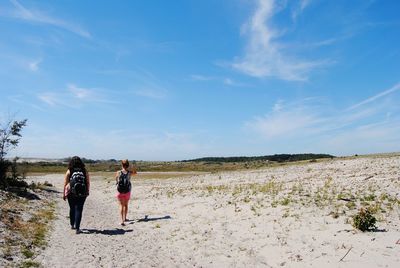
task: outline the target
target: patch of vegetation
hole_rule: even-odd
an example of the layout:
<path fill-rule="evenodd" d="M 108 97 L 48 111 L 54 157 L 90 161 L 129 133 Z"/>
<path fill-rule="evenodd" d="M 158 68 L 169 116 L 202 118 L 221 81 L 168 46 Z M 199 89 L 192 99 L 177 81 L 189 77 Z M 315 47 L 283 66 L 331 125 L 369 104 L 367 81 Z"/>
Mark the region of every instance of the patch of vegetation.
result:
<path fill-rule="evenodd" d="M 376 197 L 376 195 L 372 193 L 371 193 L 367 195 L 362 198 L 363 201 L 375 201 Z"/>
<path fill-rule="evenodd" d="M 249 203 L 251 200 L 249 196 L 245 196 L 243 199 L 243 200 L 245 203 Z"/>
<path fill-rule="evenodd" d="M 22 262 L 21 267 L 24 268 L 36 267 L 40 267 L 40 263 L 39 263 L 35 261 L 29 260 L 25 260 L 27 261 Z"/>
<path fill-rule="evenodd" d="M 21 256 L 25 258 L 26 260 L 16 266 L 23 267 L 39 267 L 39 264 L 30 260 L 37 254 L 38 250 L 46 246 L 46 236 L 49 230 L 49 222 L 54 219 L 54 215 L 55 205 L 54 201 L 43 200 L 39 198 L 33 200 L 18 196 L 12 193 L 8 193 L 0 205 L 0 218 L 1 224 L 5 227 L 4 236 L 4 243 L 0 245 L 3 253 L 2 257 L 9 261 L 13 261 L 16 257 Z M 32 207 L 32 202 L 40 202 Z"/>
<path fill-rule="evenodd" d="M 283 215 L 282 214 L 282 218 L 286 218 L 290 216 L 290 212 L 289 209 L 286 209 Z"/>
<path fill-rule="evenodd" d="M 23 247 L 23 250 L 22 248 L 21 252 L 25 257 L 26 258 L 28 259 L 33 257 L 34 256 L 34 252 L 28 248 L 27 247 Z"/>
<path fill-rule="evenodd" d="M 287 197 L 286 197 L 279 203 L 284 206 L 290 205 L 288 204 L 292 201 Z"/>
<path fill-rule="evenodd" d="M 304 189 L 303 185 L 302 183 L 298 183 L 294 185 L 293 185 L 291 190 L 291 194 L 295 194 L 299 195 L 303 193 Z"/>
<path fill-rule="evenodd" d="M 336 219 L 339 218 L 340 214 L 339 215 L 338 211 L 332 211 L 328 214 L 332 216 L 332 218 Z"/>
<path fill-rule="evenodd" d="M 350 201 L 345 204 L 345 206 L 349 209 L 351 210 L 355 208 L 356 207 L 356 203 L 354 201 Z"/>
<path fill-rule="evenodd" d="M 352 226 L 364 232 L 365 231 L 375 230 L 376 229 L 375 222 L 376 224 L 376 219 L 368 208 L 367 209 L 361 208 L 359 212 L 355 215 L 352 218 L 353 222 Z"/>
<path fill-rule="evenodd" d="M 382 204 L 379 202 L 375 202 L 375 203 L 368 206 L 368 210 L 373 214 L 378 214 L 376 213 L 384 212 L 383 207 L 382 209 Z"/>

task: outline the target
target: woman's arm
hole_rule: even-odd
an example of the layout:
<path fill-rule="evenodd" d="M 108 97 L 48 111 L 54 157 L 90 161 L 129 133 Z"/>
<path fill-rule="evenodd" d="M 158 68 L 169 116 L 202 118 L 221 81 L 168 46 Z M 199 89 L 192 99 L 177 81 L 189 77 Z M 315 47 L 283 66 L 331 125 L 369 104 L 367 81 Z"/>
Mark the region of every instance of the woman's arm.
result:
<path fill-rule="evenodd" d="M 68 169 L 65 175 L 64 181 L 63 192 L 63 200 L 66 200 L 66 188 L 69 183 L 70 171 L 69 169 Z"/>
<path fill-rule="evenodd" d="M 119 172 L 118 170 L 115 175 L 115 179 L 117 185 L 118 184 Z"/>
<path fill-rule="evenodd" d="M 90 179 L 89 174 L 90 173 L 86 172 L 87 187 L 87 196 L 89 196 L 90 190 Z"/>

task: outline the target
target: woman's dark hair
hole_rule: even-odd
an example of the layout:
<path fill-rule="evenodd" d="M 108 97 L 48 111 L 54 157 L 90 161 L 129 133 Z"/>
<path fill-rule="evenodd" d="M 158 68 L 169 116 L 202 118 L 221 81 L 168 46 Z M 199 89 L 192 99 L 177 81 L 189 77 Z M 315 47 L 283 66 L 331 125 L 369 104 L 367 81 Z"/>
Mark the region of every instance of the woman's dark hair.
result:
<path fill-rule="evenodd" d="M 73 156 L 70 161 L 68 166 L 68 170 L 69 168 L 70 172 L 73 172 L 74 169 L 81 169 L 85 174 L 86 172 L 86 170 L 85 165 L 81 159 L 81 158 L 77 156 Z"/>

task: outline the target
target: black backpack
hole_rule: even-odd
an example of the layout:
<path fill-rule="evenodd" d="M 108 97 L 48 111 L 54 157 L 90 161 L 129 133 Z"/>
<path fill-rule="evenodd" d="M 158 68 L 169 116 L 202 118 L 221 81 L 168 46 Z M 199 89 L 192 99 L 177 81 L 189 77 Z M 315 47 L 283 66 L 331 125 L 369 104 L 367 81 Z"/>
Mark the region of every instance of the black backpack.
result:
<path fill-rule="evenodd" d="M 117 189 L 119 193 L 128 193 L 131 189 L 131 184 L 129 178 L 129 173 L 128 171 L 125 175 L 121 170 L 119 176 L 117 185 Z"/>
<path fill-rule="evenodd" d="M 77 197 L 80 197 L 87 196 L 87 185 L 86 174 L 80 169 L 77 169 L 73 170 L 71 175 L 70 176 L 70 185 L 71 193 Z"/>

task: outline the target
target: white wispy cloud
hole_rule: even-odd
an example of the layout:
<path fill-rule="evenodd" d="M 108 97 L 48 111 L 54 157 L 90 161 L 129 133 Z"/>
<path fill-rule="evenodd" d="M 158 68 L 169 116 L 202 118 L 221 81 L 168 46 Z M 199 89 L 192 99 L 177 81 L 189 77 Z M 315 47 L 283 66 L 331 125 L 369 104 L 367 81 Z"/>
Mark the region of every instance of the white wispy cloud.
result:
<path fill-rule="evenodd" d="M 83 37 L 86 38 L 91 38 L 91 34 L 80 26 L 71 22 L 49 16 L 39 11 L 35 10 L 31 10 L 25 7 L 19 2 L 16 0 L 10 0 L 15 9 L 6 13 L 2 12 L 7 16 L 17 19 L 32 22 L 45 24 L 54 26 L 68 31 Z"/>
<path fill-rule="evenodd" d="M 335 109 L 321 102 L 321 99 L 305 99 L 289 103 L 279 100 L 271 107 L 271 111 L 265 115 L 256 117 L 244 123 L 244 128 L 264 139 L 275 144 L 281 142 L 283 146 L 296 139 L 295 145 L 301 148 L 308 146 L 322 150 L 340 153 L 364 153 L 382 150 L 392 151 L 399 147 L 396 143 L 400 142 L 400 106 L 396 105 L 399 96 L 392 94 L 400 89 L 400 83 L 351 107 L 340 109 Z"/>
<path fill-rule="evenodd" d="M 168 95 L 169 91 L 168 88 L 170 87 L 165 80 L 161 80 L 155 75 L 151 72 L 141 68 L 137 68 L 135 69 L 112 69 L 97 71 L 98 73 L 111 76 L 122 77 L 126 78 L 132 81 L 133 86 L 129 89 L 129 93 L 134 95 L 151 99 L 165 99 Z"/>
<path fill-rule="evenodd" d="M 317 112 L 315 114 L 315 108 L 311 106 L 306 105 L 307 100 L 303 100 L 298 105 L 290 104 L 284 104 L 282 100 L 278 100 L 274 105 L 271 112 L 263 116 L 257 116 L 252 120 L 245 123 L 245 127 L 260 134 L 263 137 L 267 139 L 272 139 L 278 137 L 289 137 L 301 134 L 301 136 L 308 135 L 311 131 L 315 131 L 315 126 L 325 120 L 319 117 Z"/>
<path fill-rule="evenodd" d="M 196 74 L 194 74 L 190 76 L 192 80 L 199 81 L 207 81 L 214 80 L 217 78 L 214 76 L 208 76 Z"/>
<path fill-rule="evenodd" d="M 38 93 L 37 96 L 38 99 L 48 105 L 53 106 L 62 106 L 72 108 L 78 108 L 84 103 L 117 103 L 107 97 L 103 90 L 94 88 L 87 88 L 79 87 L 73 84 L 68 84 L 66 88 L 62 90 L 56 91 L 50 91 Z"/>
<path fill-rule="evenodd" d="M 224 84 L 234 86 L 232 85 L 236 85 L 236 84 L 231 78 L 226 78 L 223 80 Z"/>
<path fill-rule="evenodd" d="M 139 96 L 154 99 L 162 99 L 166 97 L 166 95 L 165 90 L 164 90 L 157 88 L 158 89 L 152 88 L 144 88 L 142 89 L 133 91 L 135 92 L 133 93 Z"/>
<path fill-rule="evenodd" d="M 341 110 L 330 110 L 325 108 L 325 105 L 318 103 L 318 99 L 313 100 L 308 99 L 304 99 L 299 101 L 291 103 L 286 103 L 279 99 L 272 107 L 270 112 L 262 116 L 257 116 L 245 123 L 245 128 L 257 133 L 262 137 L 269 140 L 293 137 L 301 137 L 317 135 L 322 135 L 328 133 L 335 133 L 354 128 L 367 124 L 369 124 L 375 120 L 382 120 L 382 118 L 388 118 L 386 107 L 381 105 L 377 105 L 373 107 L 366 107 L 349 113 L 347 109 Z M 372 118 L 377 115 L 379 119 Z"/>
<path fill-rule="evenodd" d="M 95 91 L 90 89 L 79 87 L 73 84 L 69 84 L 68 87 L 68 91 L 72 93 L 75 98 L 83 100 L 93 98 L 95 97 Z"/>
<path fill-rule="evenodd" d="M 292 11 L 292 19 L 295 21 L 300 14 L 311 4 L 312 0 L 300 0 L 299 2 Z"/>
<path fill-rule="evenodd" d="M 24 55 L 21 51 L 16 52 L 12 51 L 1 51 L 0 54 L 0 68 L 3 68 L 7 70 L 11 70 L 15 71 L 15 69 L 18 69 L 19 74 L 21 70 L 26 71 L 32 72 L 36 72 L 40 70 L 40 65 L 43 61 L 43 59 L 41 58 L 29 56 Z"/>
<path fill-rule="evenodd" d="M 235 80 L 231 78 L 230 78 L 227 77 L 222 79 L 224 85 L 230 86 L 233 87 L 247 87 L 251 86 L 251 85 L 244 83 L 238 82 Z"/>
<path fill-rule="evenodd" d="M 309 44 L 308 43 L 308 47 L 313 48 L 315 48 L 323 46 L 327 46 L 331 45 L 339 40 L 337 39 L 339 38 L 331 38 L 327 39 L 320 41 Z"/>
<path fill-rule="evenodd" d="M 9 100 L 20 105 L 23 105 L 25 107 L 29 107 L 29 106 L 33 108 L 41 111 L 45 111 L 45 109 L 44 109 L 38 105 L 29 101 L 25 100 L 24 95 L 18 94 L 20 95 L 13 95 L 8 97 Z"/>
<path fill-rule="evenodd" d="M 400 83 L 397 83 L 397 84 L 390 88 L 379 93 L 356 104 L 348 108 L 348 110 L 353 110 L 360 107 L 364 105 L 375 101 L 381 98 L 397 91 L 400 90 Z"/>
<path fill-rule="evenodd" d="M 284 80 L 295 81 L 302 81 L 307 80 L 310 72 L 316 68 L 326 65 L 330 62 L 326 60 L 315 61 L 299 59 L 291 55 L 286 51 L 284 51 L 284 47 L 278 40 L 282 36 L 282 32 L 278 28 L 274 27 L 271 21 L 276 12 L 277 7 L 274 0 L 258 0 L 258 7 L 254 14 L 242 28 L 243 33 L 248 36 L 247 45 L 245 51 L 244 56 L 235 60 L 232 67 L 248 75 L 260 78 L 269 77 L 273 77 Z M 303 9 L 304 9 L 308 2 L 304 2 Z"/>
<path fill-rule="evenodd" d="M 44 92 L 46 93 L 41 93 L 36 96 L 43 102 L 51 106 L 55 106 L 60 103 L 61 103 L 61 100 L 58 95 L 50 92 Z"/>
<path fill-rule="evenodd" d="M 28 66 L 31 71 L 35 72 L 39 70 L 39 65 L 42 61 L 42 59 L 37 59 L 39 60 L 35 60 L 28 63 Z"/>
<path fill-rule="evenodd" d="M 327 135 L 325 140 L 318 142 L 324 149 L 341 155 L 360 154 L 364 154 L 380 152 L 393 152 L 399 150 L 400 138 L 400 120 L 392 120 L 390 121 L 363 125 L 352 128 L 336 133 L 333 135 Z"/>
<path fill-rule="evenodd" d="M 246 84 L 238 82 L 233 79 L 228 77 L 212 76 L 208 76 L 196 74 L 190 76 L 191 80 L 196 81 L 204 82 L 209 81 L 216 81 L 223 84 L 227 86 L 240 87 L 250 86 Z"/>

